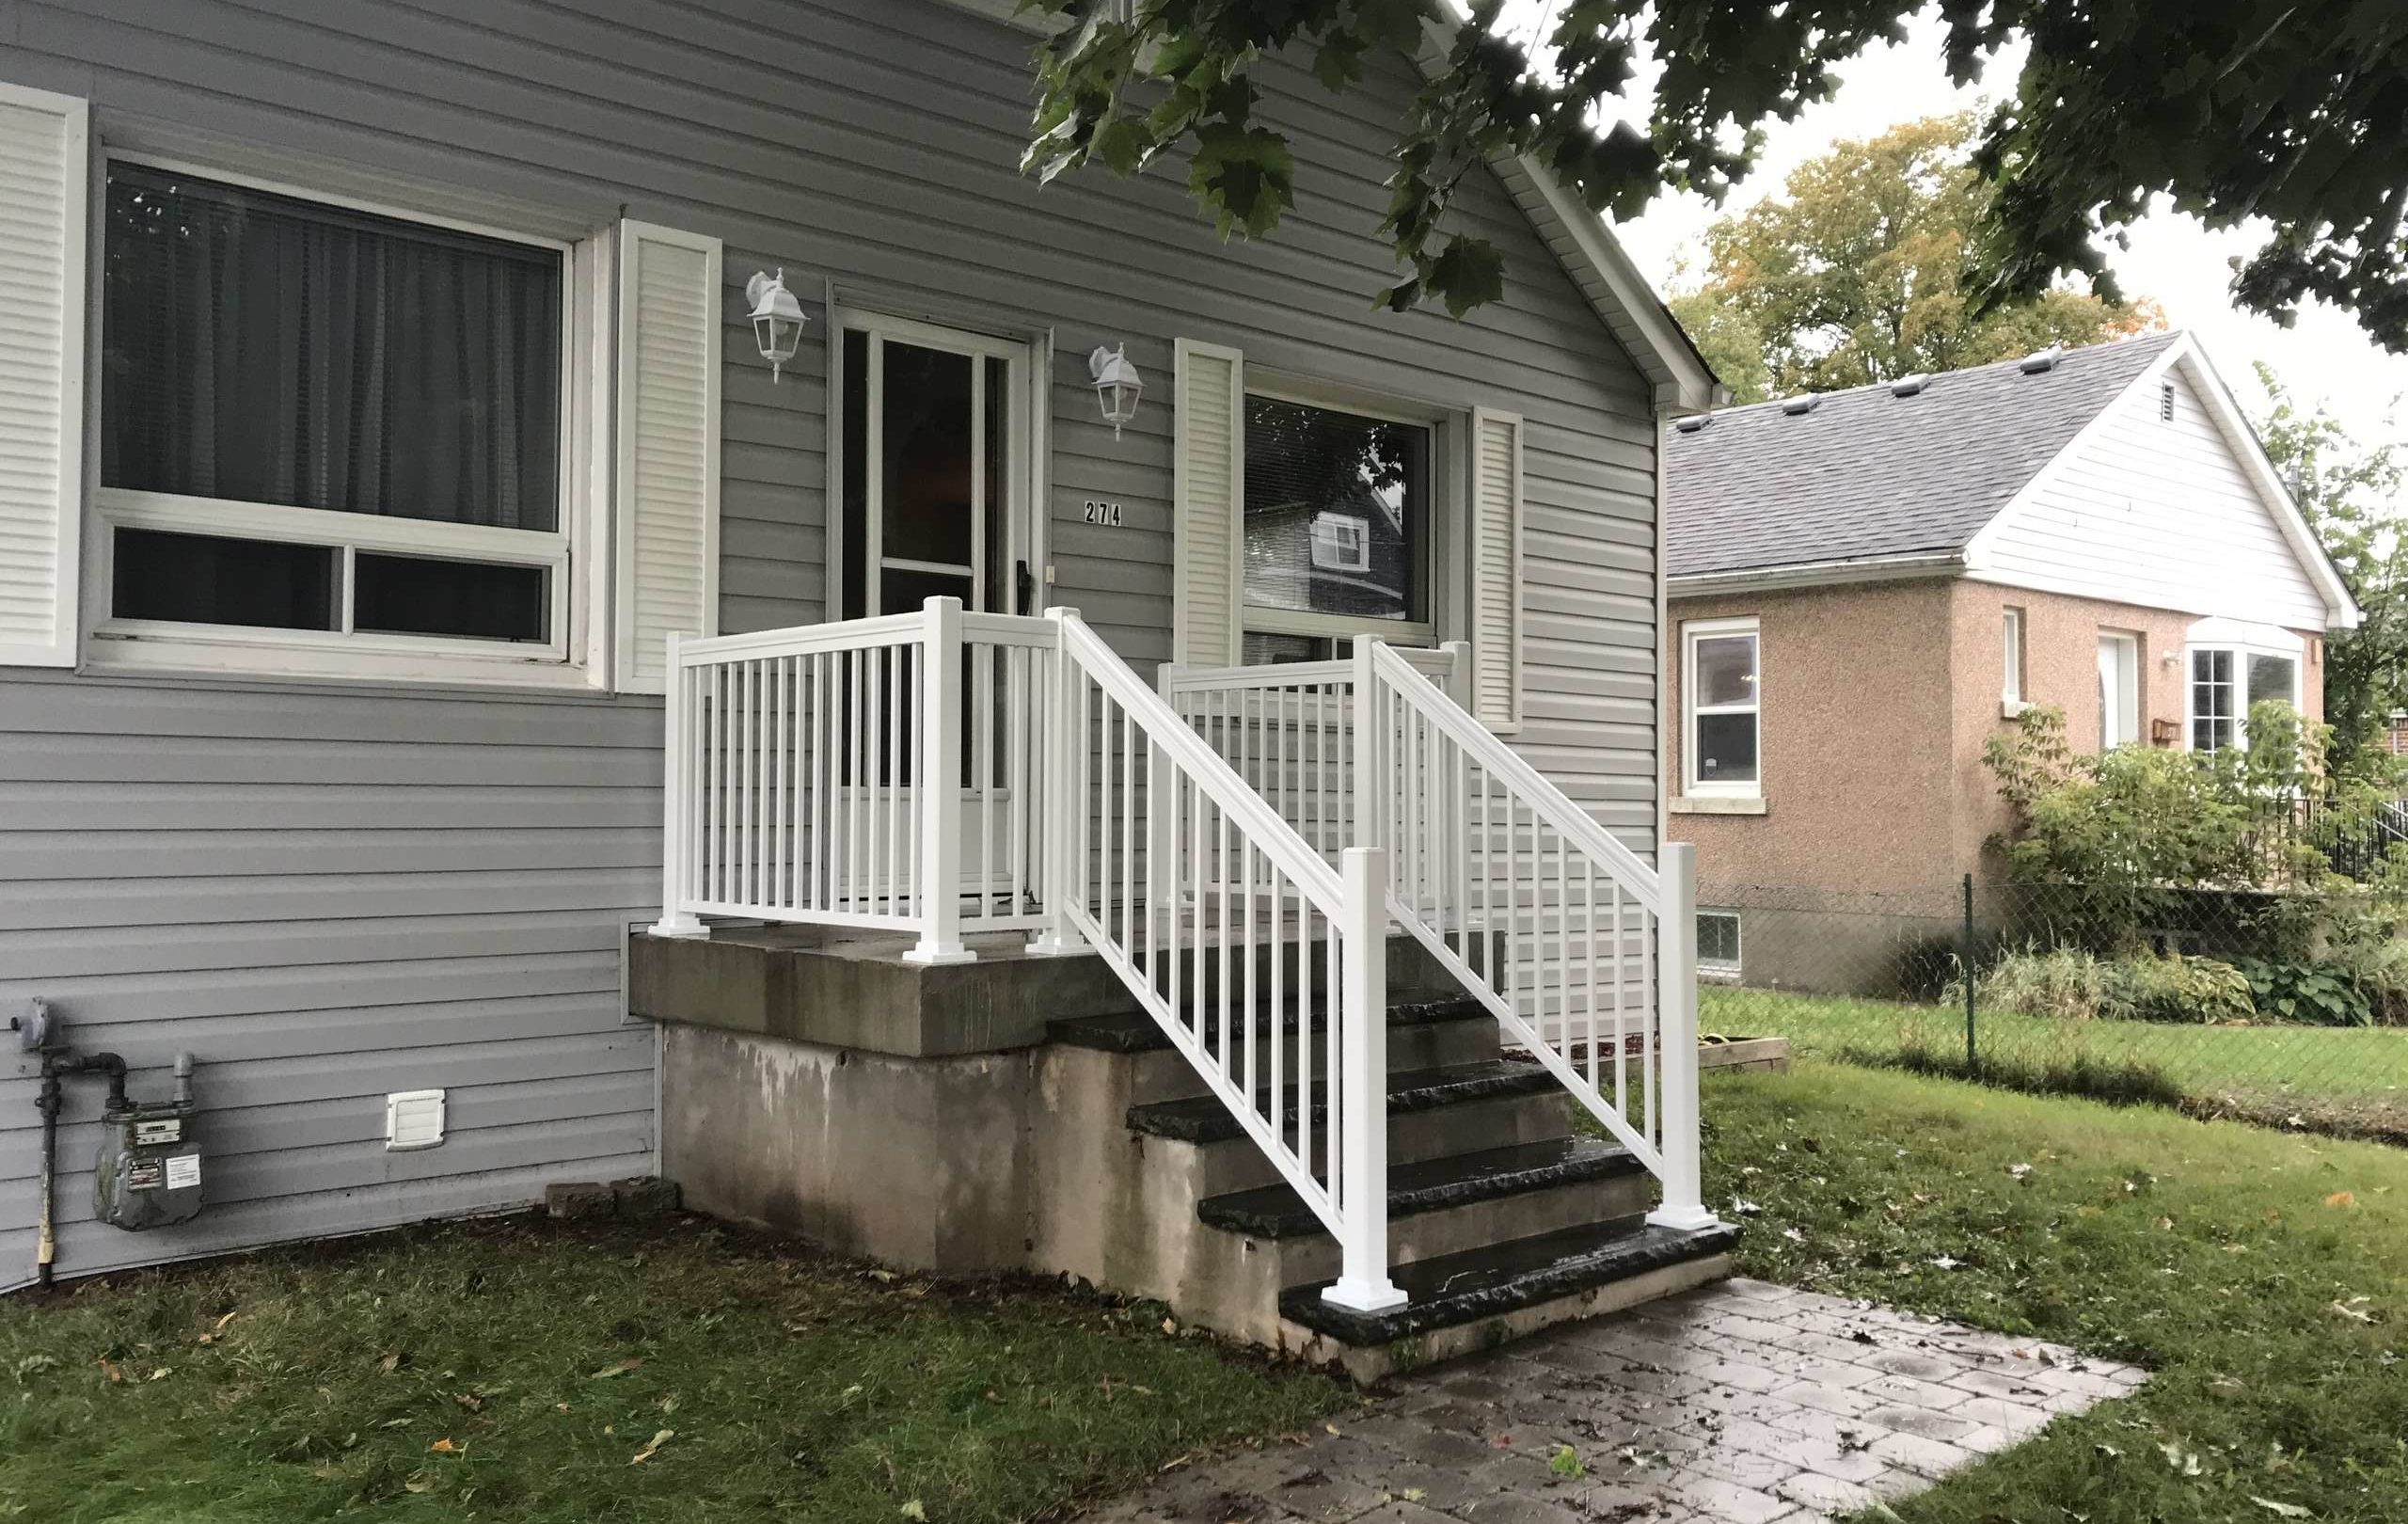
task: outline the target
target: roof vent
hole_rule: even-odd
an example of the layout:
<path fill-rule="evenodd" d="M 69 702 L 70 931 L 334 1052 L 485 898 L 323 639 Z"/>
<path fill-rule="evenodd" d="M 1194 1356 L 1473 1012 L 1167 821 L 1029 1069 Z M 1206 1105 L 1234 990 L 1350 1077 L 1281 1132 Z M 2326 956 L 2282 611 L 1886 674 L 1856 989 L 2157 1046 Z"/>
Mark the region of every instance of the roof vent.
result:
<path fill-rule="evenodd" d="M 1675 429 L 1685 434 L 1692 434 L 1702 431 L 1712 421 L 1712 414 L 1701 414 L 1681 417 L 1675 421 Z"/>
<path fill-rule="evenodd" d="M 1922 393 L 1929 384 L 1930 376 L 1923 373 L 1913 373 L 1894 380 L 1889 389 L 1894 397 L 1909 397 Z"/>
<path fill-rule="evenodd" d="M 1784 414 L 1790 416 L 1801 416 L 1812 412 L 1818 405 L 1821 399 L 1814 395 L 1787 398 L 1782 405 Z"/>
<path fill-rule="evenodd" d="M 2048 348 L 2027 356 L 2019 362 L 2020 371 L 2026 374 L 2045 373 L 2053 370 L 2063 358 L 2064 351 L 2062 345 L 2052 345 Z"/>

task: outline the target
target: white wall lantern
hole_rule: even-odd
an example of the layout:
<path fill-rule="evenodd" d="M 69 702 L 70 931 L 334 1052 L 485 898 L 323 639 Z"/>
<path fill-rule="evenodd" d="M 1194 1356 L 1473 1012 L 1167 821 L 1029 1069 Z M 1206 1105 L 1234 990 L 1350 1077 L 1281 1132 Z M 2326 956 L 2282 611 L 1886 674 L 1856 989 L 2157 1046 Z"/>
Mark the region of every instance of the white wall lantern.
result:
<path fill-rule="evenodd" d="M 1125 343 L 1108 350 L 1099 345 L 1089 356 L 1090 373 L 1104 421 L 1112 425 L 1117 439 L 1123 426 L 1133 418 L 1144 387 L 1136 367 L 1125 357 Z"/>
<path fill-rule="evenodd" d="M 795 296 L 784 287 L 782 268 L 775 277 L 757 271 L 747 280 L 746 296 L 752 304 L 751 315 L 760 354 L 772 364 L 773 385 L 779 380 L 784 364 L 795 357 L 806 320 Z"/>

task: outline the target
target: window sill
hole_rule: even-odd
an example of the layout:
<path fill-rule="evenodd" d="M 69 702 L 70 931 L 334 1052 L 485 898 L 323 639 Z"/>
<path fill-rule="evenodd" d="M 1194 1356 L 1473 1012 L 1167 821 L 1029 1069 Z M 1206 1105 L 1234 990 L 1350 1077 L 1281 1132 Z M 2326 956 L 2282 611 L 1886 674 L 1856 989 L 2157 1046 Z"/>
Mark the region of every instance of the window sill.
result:
<path fill-rule="evenodd" d="M 1674 797 L 1668 802 L 1669 813 L 1675 815 L 1764 816 L 1768 813 L 1766 801 L 1760 796 L 1691 796 Z"/>
<path fill-rule="evenodd" d="M 2001 718 L 2007 720 L 2016 720 L 2020 718 L 2034 707 L 2033 704 L 2027 701 L 2012 699 L 2003 699 L 2001 706 Z"/>

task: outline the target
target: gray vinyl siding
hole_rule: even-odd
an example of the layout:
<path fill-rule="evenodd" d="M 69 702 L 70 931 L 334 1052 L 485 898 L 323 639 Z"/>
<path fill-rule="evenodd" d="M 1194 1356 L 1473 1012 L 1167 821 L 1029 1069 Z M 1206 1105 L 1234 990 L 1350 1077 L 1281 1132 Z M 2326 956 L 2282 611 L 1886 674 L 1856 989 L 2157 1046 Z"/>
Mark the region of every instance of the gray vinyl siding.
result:
<path fill-rule="evenodd" d="M 1367 91 L 1336 98 L 1287 69 L 1263 114 L 1296 138 L 1298 211 L 1272 240 L 1222 246 L 1196 217 L 1175 165 L 1130 183 L 1095 171 L 1042 189 L 1016 172 L 1029 99 L 1026 33 L 930 0 L 247 0 L 247 4 L 0 0 L 0 79 L 90 98 L 98 135 L 129 119 L 292 151 L 390 175 L 396 183 L 465 187 L 604 227 L 625 214 L 722 238 L 727 274 L 720 622 L 731 632 L 820 619 L 826 595 L 826 288 L 859 307 L 1053 338 L 1049 601 L 1075 606 L 1133 662 L 1166 659 L 1171 623 L 1171 346 L 1181 336 L 1241 347 L 1249 365 L 1527 419 L 1525 752 L 1636 847 L 1654 848 L 1656 727 L 1654 439 L 1649 384 L 1495 180 L 1468 183 L 1460 217 L 1506 249 L 1508 298 L 1465 322 L 1370 309 L 1390 266 L 1378 234 L 1392 124 L 1414 81 L 1395 64 Z M 64 1266 L 71 1271 L 526 1200 L 545 1181 L 642 1169 L 652 1155 L 650 1032 L 621 1024 L 619 936 L 657 893 L 657 701 L 1 675 L 0 689 L 0 995 L 47 995 L 77 1027 L 154 1072 L 180 1047 L 199 1056 L 211 1141 L 210 1211 L 191 1229 L 132 1237 L 85 1224 L 90 1126 L 69 1130 Z M 30 1259 L 33 1087 L 0 1058 L 0 1286 Z M 743 318 L 744 277 L 782 265 L 812 318 L 803 349 L 774 386 Z M 452 1084 L 452 1140 L 421 1154 L 381 1150 L 385 1092 Z M 1098 419 L 1085 355 L 1122 341 L 1149 383 L 1137 419 L 1118 439 Z M 1087 498 L 1121 502 L 1122 528 L 1082 523 Z"/>

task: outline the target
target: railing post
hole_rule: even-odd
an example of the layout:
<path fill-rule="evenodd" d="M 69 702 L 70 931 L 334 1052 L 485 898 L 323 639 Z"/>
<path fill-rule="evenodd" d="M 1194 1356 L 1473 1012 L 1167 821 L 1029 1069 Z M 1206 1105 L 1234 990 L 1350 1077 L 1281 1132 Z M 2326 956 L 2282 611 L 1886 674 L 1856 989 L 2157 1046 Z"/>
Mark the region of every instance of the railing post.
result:
<path fill-rule="evenodd" d="M 1470 643 L 1459 640 L 1442 643 L 1439 649 L 1449 656 L 1448 680 L 1444 686 L 1449 697 L 1468 713 L 1472 708 Z"/>
<path fill-rule="evenodd" d="M 707 938 L 709 929 L 686 908 L 688 897 L 685 878 L 690 853 L 686 828 L 690 814 L 687 789 L 689 697 L 680 658 L 680 634 L 673 630 L 667 634 L 665 673 L 662 870 L 662 912 L 659 919 L 647 929 L 648 934 L 661 937 Z"/>
<path fill-rule="evenodd" d="M 963 691 L 962 604 L 958 598 L 938 596 L 926 599 L 917 770 L 920 812 L 919 894 L 920 941 L 902 956 L 905 961 L 919 964 L 960 963 L 976 959 L 960 941 L 961 815 L 962 695 Z"/>
<path fill-rule="evenodd" d="M 1340 1022 L 1340 1071 L 1334 1087 L 1339 1117 L 1339 1157 L 1329 1181 L 1339 1208 L 1341 1262 L 1339 1280 L 1323 1292 L 1324 1300 L 1354 1311 L 1376 1312 L 1402 1306 L 1408 1298 L 1388 1278 L 1386 1183 L 1386 867 L 1379 848 L 1352 847 L 1341 853 L 1342 911 L 1339 1004 L 1330 1018 Z"/>
<path fill-rule="evenodd" d="M 1662 843 L 1657 857 L 1663 903 L 1657 928 L 1657 1032 L 1663 1157 L 1662 1204 L 1646 1218 L 1653 1225 L 1686 1230 L 1711 1227 L 1718 1221 L 1703 1202 L 1696 965 L 1696 891 L 1694 846 L 1687 843 Z"/>
<path fill-rule="evenodd" d="M 1387 838 L 1386 808 L 1393 785 L 1386 754 L 1387 727 L 1379 722 L 1378 683 L 1372 651 L 1375 642 L 1357 638 L 1353 654 L 1353 689 L 1350 722 L 1353 734 L 1353 775 L 1349 782 L 1355 814 L 1352 846 L 1387 849 L 1393 845 Z"/>
<path fill-rule="evenodd" d="M 1032 956 L 1068 956 L 1084 950 L 1084 943 L 1068 913 L 1077 871 L 1072 862 L 1077 838 L 1072 769 L 1073 684 L 1079 680 L 1067 638 L 1067 620 L 1077 617 L 1075 609 L 1050 607 L 1043 615 L 1054 623 L 1057 640 L 1053 653 L 1053 678 L 1043 709 L 1046 742 L 1046 805 L 1041 818 L 1045 925 L 1025 947 Z"/>

